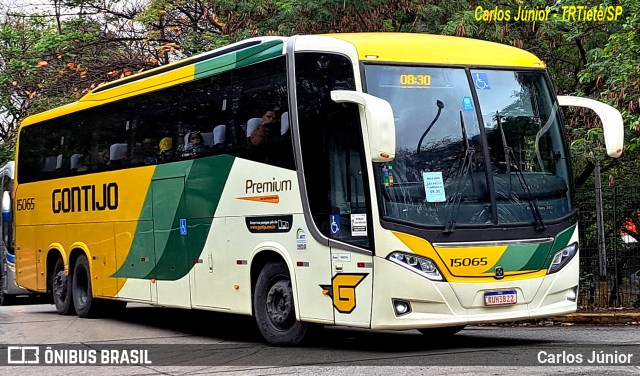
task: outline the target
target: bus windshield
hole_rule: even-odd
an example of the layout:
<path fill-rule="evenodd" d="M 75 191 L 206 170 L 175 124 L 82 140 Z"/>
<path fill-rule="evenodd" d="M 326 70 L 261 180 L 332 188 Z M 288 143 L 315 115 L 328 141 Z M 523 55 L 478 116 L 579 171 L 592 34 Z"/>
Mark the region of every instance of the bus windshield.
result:
<path fill-rule="evenodd" d="M 396 126 L 396 158 L 391 162 L 374 164 L 382 204 L 381 212 L 383 219 L 423 227 L 444 226 L 444 231 L 452 231 L 455 226 L 474 225 L 494 226 L 536 224 L 536 228 L 544 228 L 545 223 L 563 218 L 572 212 L 570 170 L 557 106 L 543 70 L 510 70 L 449 68 L 416 66 L 371 65 L 365 65 L 367 92 L 387 100 L 393 108 Z"/>

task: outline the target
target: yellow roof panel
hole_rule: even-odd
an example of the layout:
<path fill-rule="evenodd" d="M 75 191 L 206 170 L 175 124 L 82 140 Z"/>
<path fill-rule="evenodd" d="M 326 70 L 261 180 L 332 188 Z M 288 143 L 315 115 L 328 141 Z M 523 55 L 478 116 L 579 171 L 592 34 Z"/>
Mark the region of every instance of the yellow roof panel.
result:
<path fill-rule="evenodd" d="M 495 66 L 541 68 L 545 67 L 544 63 L 533 54 L 511 46 L 475 39 L 438 35 L 402 33 L 346 33 L 344 34 L 327 34 L 326 36 L 337 38 L 352 43 L 358 51 L 359 58 L 363 61 L 378 61 L 416 63 L 443 64 L 480 66 Z"/>

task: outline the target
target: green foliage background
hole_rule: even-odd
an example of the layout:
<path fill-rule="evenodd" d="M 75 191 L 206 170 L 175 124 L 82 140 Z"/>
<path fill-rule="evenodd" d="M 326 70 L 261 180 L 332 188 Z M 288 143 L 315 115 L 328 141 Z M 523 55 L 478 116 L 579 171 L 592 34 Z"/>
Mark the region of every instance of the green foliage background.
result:
<path fill-rule="evenodd" d="M 566 0 L 551 1 L 535 0 L 474 1 L 400 0 L 171 0 L 52 0 L 47 4 L 16 9 L 8 1 L 0 12 L 0 146 L 0 163 L 11 158 L 17 124 L 26 116 L 75 100 L 99 84 L 253 36 L 372 31 L 388 31 L 454 35 L 488 40 L 511 45 L 530 51 L 545 61 L 559 94 L 583 95 L 607 102 L 621 110 L 627 128 L 625 153 L 622 159 L 602 164 L 606 173 L 621 179 L 638 179 L 624 171 L 638 170 L 637 154 L 640 142 L 640 0 L 585 0 L 579 4 Z M 513 16 L 519 7 L 547 9 L 562 15 L 564 5 L 582 5 L 590 7 L 621 6 L 624 14 L 615 21 L 588 22 L 551 18 L 545 21 L 507 22 L 478 20 L 479 10 L 510 9 Z M 572 144 L 576 177 L 589 168 L 595 159 L 602 159 L 602 135 L 592 114 L 575 111 L 568 116 L 567 136 Z"/>

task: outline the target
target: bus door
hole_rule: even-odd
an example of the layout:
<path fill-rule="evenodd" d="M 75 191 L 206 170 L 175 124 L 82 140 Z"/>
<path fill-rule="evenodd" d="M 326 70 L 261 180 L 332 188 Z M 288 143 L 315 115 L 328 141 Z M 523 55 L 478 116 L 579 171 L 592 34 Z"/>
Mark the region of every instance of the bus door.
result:
<path fill-rule="evenodd" d="M 190 307 L 190 289 L 189 272 L 193 264 L 193 260 L 189 263 L 187 248 L 188 223 L 186 215 L 185 181 L 183 176 L 152 180 L 153 198 L 153 227 L 156 265 L 151 275 L 156 281 L 156 299 L 158 304 L 173 306 Z"/>
<path fill-rule="evenodd" d="M 335 324 L 363 327 L 370 327 L 373 281 L 371 248 L 372 238 L 368 208 L 368 200 L 365 187 L 366 170 L 358 140 L 360 136 L 346 132 L 330 139 L 330 185 L 332 214 L 329 219 L 329 225 L 332 271 L 332 293 Z M 349 129 L 343 123 L 338 129 Z"/>
<path fill-rule="evenodd" d="M 331 279 L 323 286 L 324 293 L 330 296 L 335 324 L 364 327 L 370 326 L 373 278 L 372 267 L 373 235 L 371 231 L 370 202 L 363 137 L 359 106 L 353 103 L 339 103 L 331 99 L 331 90 L 356 90 L 353 63 L 345 55 L 319 52 L 300 52 L 295 55 L 296 88 L 297 112 L 294 127 L 298 134 L 303 168 L 305 187 L 311 216 L 319 232 L 315 238 L 328 238 L 330 247 Z"/>

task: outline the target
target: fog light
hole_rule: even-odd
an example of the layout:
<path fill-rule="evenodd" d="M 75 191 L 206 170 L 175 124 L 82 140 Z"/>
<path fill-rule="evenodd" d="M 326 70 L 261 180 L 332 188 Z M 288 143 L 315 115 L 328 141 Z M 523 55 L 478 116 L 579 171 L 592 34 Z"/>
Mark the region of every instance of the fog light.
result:
<path fill-rule="evenodd" d="M 575 302 L 577 298 L 577 291 L 578 287 L 577 286 L 573 288 L 568 292 L 566 297 L 568 301 Z"/>
<path fill-rule="evenodd" d="M 407 314 L 411 312 L 411 306 L 409 302 L 401 300 L 393 299 L 392 303 L 394 310 L 396 316 L 402 316 Z"/>

